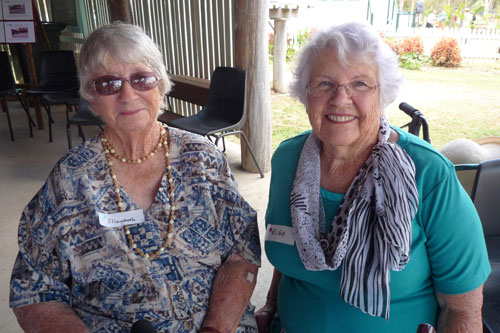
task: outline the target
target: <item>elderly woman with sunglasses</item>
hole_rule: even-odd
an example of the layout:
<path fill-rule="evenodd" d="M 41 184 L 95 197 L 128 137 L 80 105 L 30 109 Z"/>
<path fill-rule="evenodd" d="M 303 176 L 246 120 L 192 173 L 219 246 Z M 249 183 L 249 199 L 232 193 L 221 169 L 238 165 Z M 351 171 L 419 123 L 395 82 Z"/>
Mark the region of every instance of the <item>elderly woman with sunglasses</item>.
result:
<path fill-rule="evenodd" d="M 164 96 L 171 88 L 163 63 L 163 58 L 154 42 L 137 26 L 117 23 L 96 29 L 86 40 L 80 55 L 81 95 L 90 101 L 94 112 L 106 123 L 103 133 L 74 148 L 58 162 L 44 185 L 24 210 L 19 227 L 19 253 L 12 273 L 10 303 L 23 329 L 27 331 L 80 332 L 91 331 L 128 332 L 135 323 L 134 329 L 144 331 L 145 327 L 164 332 L 249 332 L 257 330 L 253 309 L 248 303 L 254 287 L 260 259 L 260 246 L 255 212 L 241 196 L 224 155 L 206 138 L 162 125 L 156 120 Z"/>
<path fill-rule="evenodd" d="M 457 179 L 453 165 L 427 143 L 412 135 L 388 124 L 383 110 L 395 99 L 402 79 L 398 71 L 398 59 L 380 37 L 363 24 L 349 23 L 317 32 L 301 52 L 292 90 L 305 106 L 312 130 L 285 141 L 277 148 L 272 161 L 272 175 L 266 219 L 266 253 L 275 270 L 266 305 L 256 313 L 260 332 L 372 332 L 415 332 L 421 322 L 437 326 L 438 332 L 476 332 L 481 330 L 482 286 L 490 271 L 480 220 L 471 201 Z"/>

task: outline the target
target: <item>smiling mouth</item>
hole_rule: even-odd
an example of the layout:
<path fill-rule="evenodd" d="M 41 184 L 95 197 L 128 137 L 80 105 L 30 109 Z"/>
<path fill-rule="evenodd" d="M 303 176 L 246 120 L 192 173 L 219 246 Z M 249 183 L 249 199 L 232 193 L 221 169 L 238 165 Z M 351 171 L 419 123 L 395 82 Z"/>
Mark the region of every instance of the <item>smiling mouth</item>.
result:
<path fill-rule="evenodd" d="M 120 113 L 123 115 L 132 115 L 137 113 L 140 112 L 140 109 L 135 109 L 137 110 L 133 110 L 123 111 Z"/>
<path fill-rule="evenodd" d="M 327 118 L 332 121 L 337 122 L 348 122 L 355 119 L 355 116 L 342 116 L 326 115 Z"/>

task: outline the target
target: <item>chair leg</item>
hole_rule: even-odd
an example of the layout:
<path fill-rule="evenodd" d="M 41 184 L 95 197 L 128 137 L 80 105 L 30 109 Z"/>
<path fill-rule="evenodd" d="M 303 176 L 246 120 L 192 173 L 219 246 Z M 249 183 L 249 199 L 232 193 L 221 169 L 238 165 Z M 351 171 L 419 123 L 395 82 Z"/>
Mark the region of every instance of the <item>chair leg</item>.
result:
<path fill-rule="evenodd" d="M 30 137 L 33 138 L 33 127 L 36 126 L 36 125 L 31 116 L 29 110 L 29 108 L 23 99 L 19 92 L 16 91 L 15 93 L 26 114 L 28 119 L 29 127 Z"/>
<path fill-rule="evenodd" d="M 71 131 L 70 127 L 70 123 L 68 122 L 67 121 L 66 130 L 67 134 L 68 150 L 71 150 L 72 146 Z"/>
<path fill-rule="evenodd" d="M 253 160 L 261 176 L 261 178 L 264 178 L 264 175 L 258 163 L 257 162 L 256 158 L 250 145 L 244 132 L 243 131 L 239 131 L 239 132 L 242 136 L 245 142 Z"/>
<path fill-rule="evenodd" d="M 225 153 L 226 149 L 224 136 L 225 136 L 223 132 L 221 135 L 210 134 L 209 136 L 208 136 L 211 141 L 214 142 L 215 146 L 219 147 L 218 146 L 218 143 L 220 139 L 222 139 L 223 147 L 222 152 Z M 212 141 L 211 139 L 212 135 L 215 139 L 215 141 Z M 225 134 L 228 135 L 234 134 L 236 133 L 231 133 L 229 134 Z"/>
<path fill-rule="evenodd" d="M 222 138 L 223 148 L 223 152 L 227 151 L 226 150 L 225 142 L 225 138 L 223 136 Z"/>
<path fill-rule="evenodd" d="M 82 128 L 79 124 L 78 126 L 79 135 L 82 139 L 82 142 L 85 142 L 86 138 L 85 140 L 85 136 Z"/>
<path fill-rule="evenodd" d="M 225 134 L 221 134 L 219 137 L 218 135 L 215 144 L 216 146 L 220 138 L 222 138 L 224 141 L 224 136 L 228 135 L 239 134 L 237 133 L 241 134 L 250 153 L 255 165 L 257 168 L 260 174 L 261 178 L 264 178 L 264 175 L 258 163 L 251 147 L 244 132 L 242 131 L 233 131 L 235 132 L 228 133 L 224 135 Z"/>
<path fill-rule="evenodd" d="M 52 125 L 54 122 L 54 121 L 52 117 L 51 112 L 50 105 L 46 105 L 45 103 L 42 103 L 44 108 L 46 111 L 48 116 L 49 134 L 49 142 L 53 142 Z M 41 98 L 40 100 L 42 100 Z"/>
<path fill-rule="evenodd" d="M 3 108 L 6 114 L 9 128 L 10 136 L 11 141 L 15 141 L 14 139 L 14 135 L 13 131 L 12 124 L 8 107 L 7 103 L 7 99 L 6 97 L 2 97 L 0 102 L 1 102 Z"/>

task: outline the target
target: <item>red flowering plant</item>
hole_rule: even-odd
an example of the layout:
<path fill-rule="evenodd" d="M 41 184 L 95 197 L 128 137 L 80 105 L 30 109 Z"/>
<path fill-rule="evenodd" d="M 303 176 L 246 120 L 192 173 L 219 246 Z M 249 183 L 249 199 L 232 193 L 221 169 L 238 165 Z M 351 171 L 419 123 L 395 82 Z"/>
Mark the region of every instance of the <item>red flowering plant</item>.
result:
<path fill-rule="evenodd" d="M 456 67 L 460 65 L 462 59 L 460 53 L 460 49 L 457 42 L 455 38 L 443 38 L 435 45 L 431 53 L 431 61 L 433 66 Z"/>
<path fill-rule="evenodd" d="M 429 60 L 423 55 L 424 49 L 423 45 L 423 41 L 421 37 L 407 37 L 409 38 L 397 39 L 385 39 L 386 42 L 391 48 L 399 57 L 400 66 L 407 69 L 416 70 L 420 69 L 421 65 Z"/>

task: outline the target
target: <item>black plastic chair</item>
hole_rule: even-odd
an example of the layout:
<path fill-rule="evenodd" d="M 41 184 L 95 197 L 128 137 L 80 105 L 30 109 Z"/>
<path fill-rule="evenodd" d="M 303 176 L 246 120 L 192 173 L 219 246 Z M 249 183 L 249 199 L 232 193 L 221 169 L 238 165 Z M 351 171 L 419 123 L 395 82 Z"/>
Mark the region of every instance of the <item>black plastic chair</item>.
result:
<path fill-rule="evenodd" d="M 102 126 L 104 125 L 103 121 L 91 111 L 90 107 L 90 103 L 86 100 L 80 97 L 79 102 L 74 115 L 68 118 L 66 129 L 67 130 L 67 134 L 68 148 L 71 149 L 72 147 L 71 132 L 71 125 L 79 126 L 78 127 L 79 136 L 82 138 L 82 142 L 86 141 L 85 140 L 85 136 L 83 131 L 82 126 L 99 126 L 103 130 Z"/>
<path fill-rule="evenodd" d="M 33 131 L 32 126 L 36 126 L 30 115 L 29 110 L 21 95 L 20 89 L 17 89 L 15 85 L 15 81 L 9 56 L 7 52 L 0 52 L 0 97 L 4 101 L 3 105 L 6 106 L 4 110 L 6 114 L 9 128 L 10 136 L 11 141 L 14 141 L 14 136 L 10 114 L 8 106 L 7 97 L 9 95 L 15 95 L 18 99 L 27 115 L 30 135 L 30 137 L 33 137 Z"/>
<path fill-rule="evenodd" d="M 72 110 L 76 110 L 78 106 L 79 102 L 79 92 L 74 90 L 69 90 L 71 91 L 62 92 L 51 94 L 42 95 L 42 104 L 49 108 L 53 105 L 59 105 L 64 104 L 66 107 L 66 122 L 70 121 L 69 120 L 69 115 Z"/>
<path fill-rule="evenodd" d="M 484 286 L 483 295 L 484 302 L 482 311 L 485 330 L 487 329 L 491 332 L 500 332 L 500 230 L 500 207 L 499 203 L 500 191 L 500 158 L 479 163 L 476 174 L 472 190 L 471 197 L 480 217 L 485 237 L 489 260 L 492 267 L 492 272 Z"/>
<path fill-rule="evenodd" d="M 455 166 L 455 170 L 458 178 L 463 187 L 469 195 L 470 197 L 472 194 L 472 189 L 474 184 L 474 180 L 476 176 L 478 165 L 479 164 L 456 164 Z"/>
<path fill-rule="evenodd" d="M 486 241 L 490 261 L 495 261 L 500 262 L 500 206 L 499 202 L 500 192 L 500 159 L 482 161 L 478 166 L 472 190 L 471 197 L 475 205 L 481 220 Z"/>
<path fill-rule="evenodd" d="M 43 52 L 41 61 L 38 85 L 34 88 L 27 90 L 25 94 L 37 97 L 39 97 L 48 116 L 49 130 L 49 141 L 52 142 L 52 123 L 54 122 L 51 113 L 50 104 L 46 104 L 47 100 L 42 97 L 46 95 L 66 93 L 67 91 L 77 92 L 79 88 L 78 76 L 76 63 L 73 51 L 61 50 L 47 51 Z M 54 99 L 52 104 L 66 104 L 62 102 L 58 103 Z"/>
<path fill-rule="evenodd" d="M 492 271 L 483 288 L 483 306 L 482 310 L 483 330 L 486 333 L 496 333 L 500 332 L 500 262 L 490 261 Z"/>
<path fill-rule="evenodd" d="M 224 137 L 229 135 L 240 134 L 247 146 L 253 160 L 261 176 L 264 177 L 262 170 L 258 164 L 252 149 L 245 134 L 241 129 L 246 120 L 246 72 L 239 69 L 227 67 L 217 67 L 213 74 L 208 93 L 206 105 L 202 108 L 200 112 L 192 116 L 172 120 L 167 123 L 170 126 L 182 129 L 215 139 L 215 146 L 222 137 L 223 143 L 223 151 L 225 151 L 225 146 Z"/>
<path fill-rule="evenodd" d="M 423 139 L 428 142 L 431 143 L 428 126 L 427 122 L 423 114 L 417 109 L 407 103 L 403 102 L 399 104 L 400 109 L 413 119 L 411 121 L 400 128 L 408 127 L 408 132 L 417 136 L 419 136 L 420 130 L 422 128 L 423 135 Z"/>

